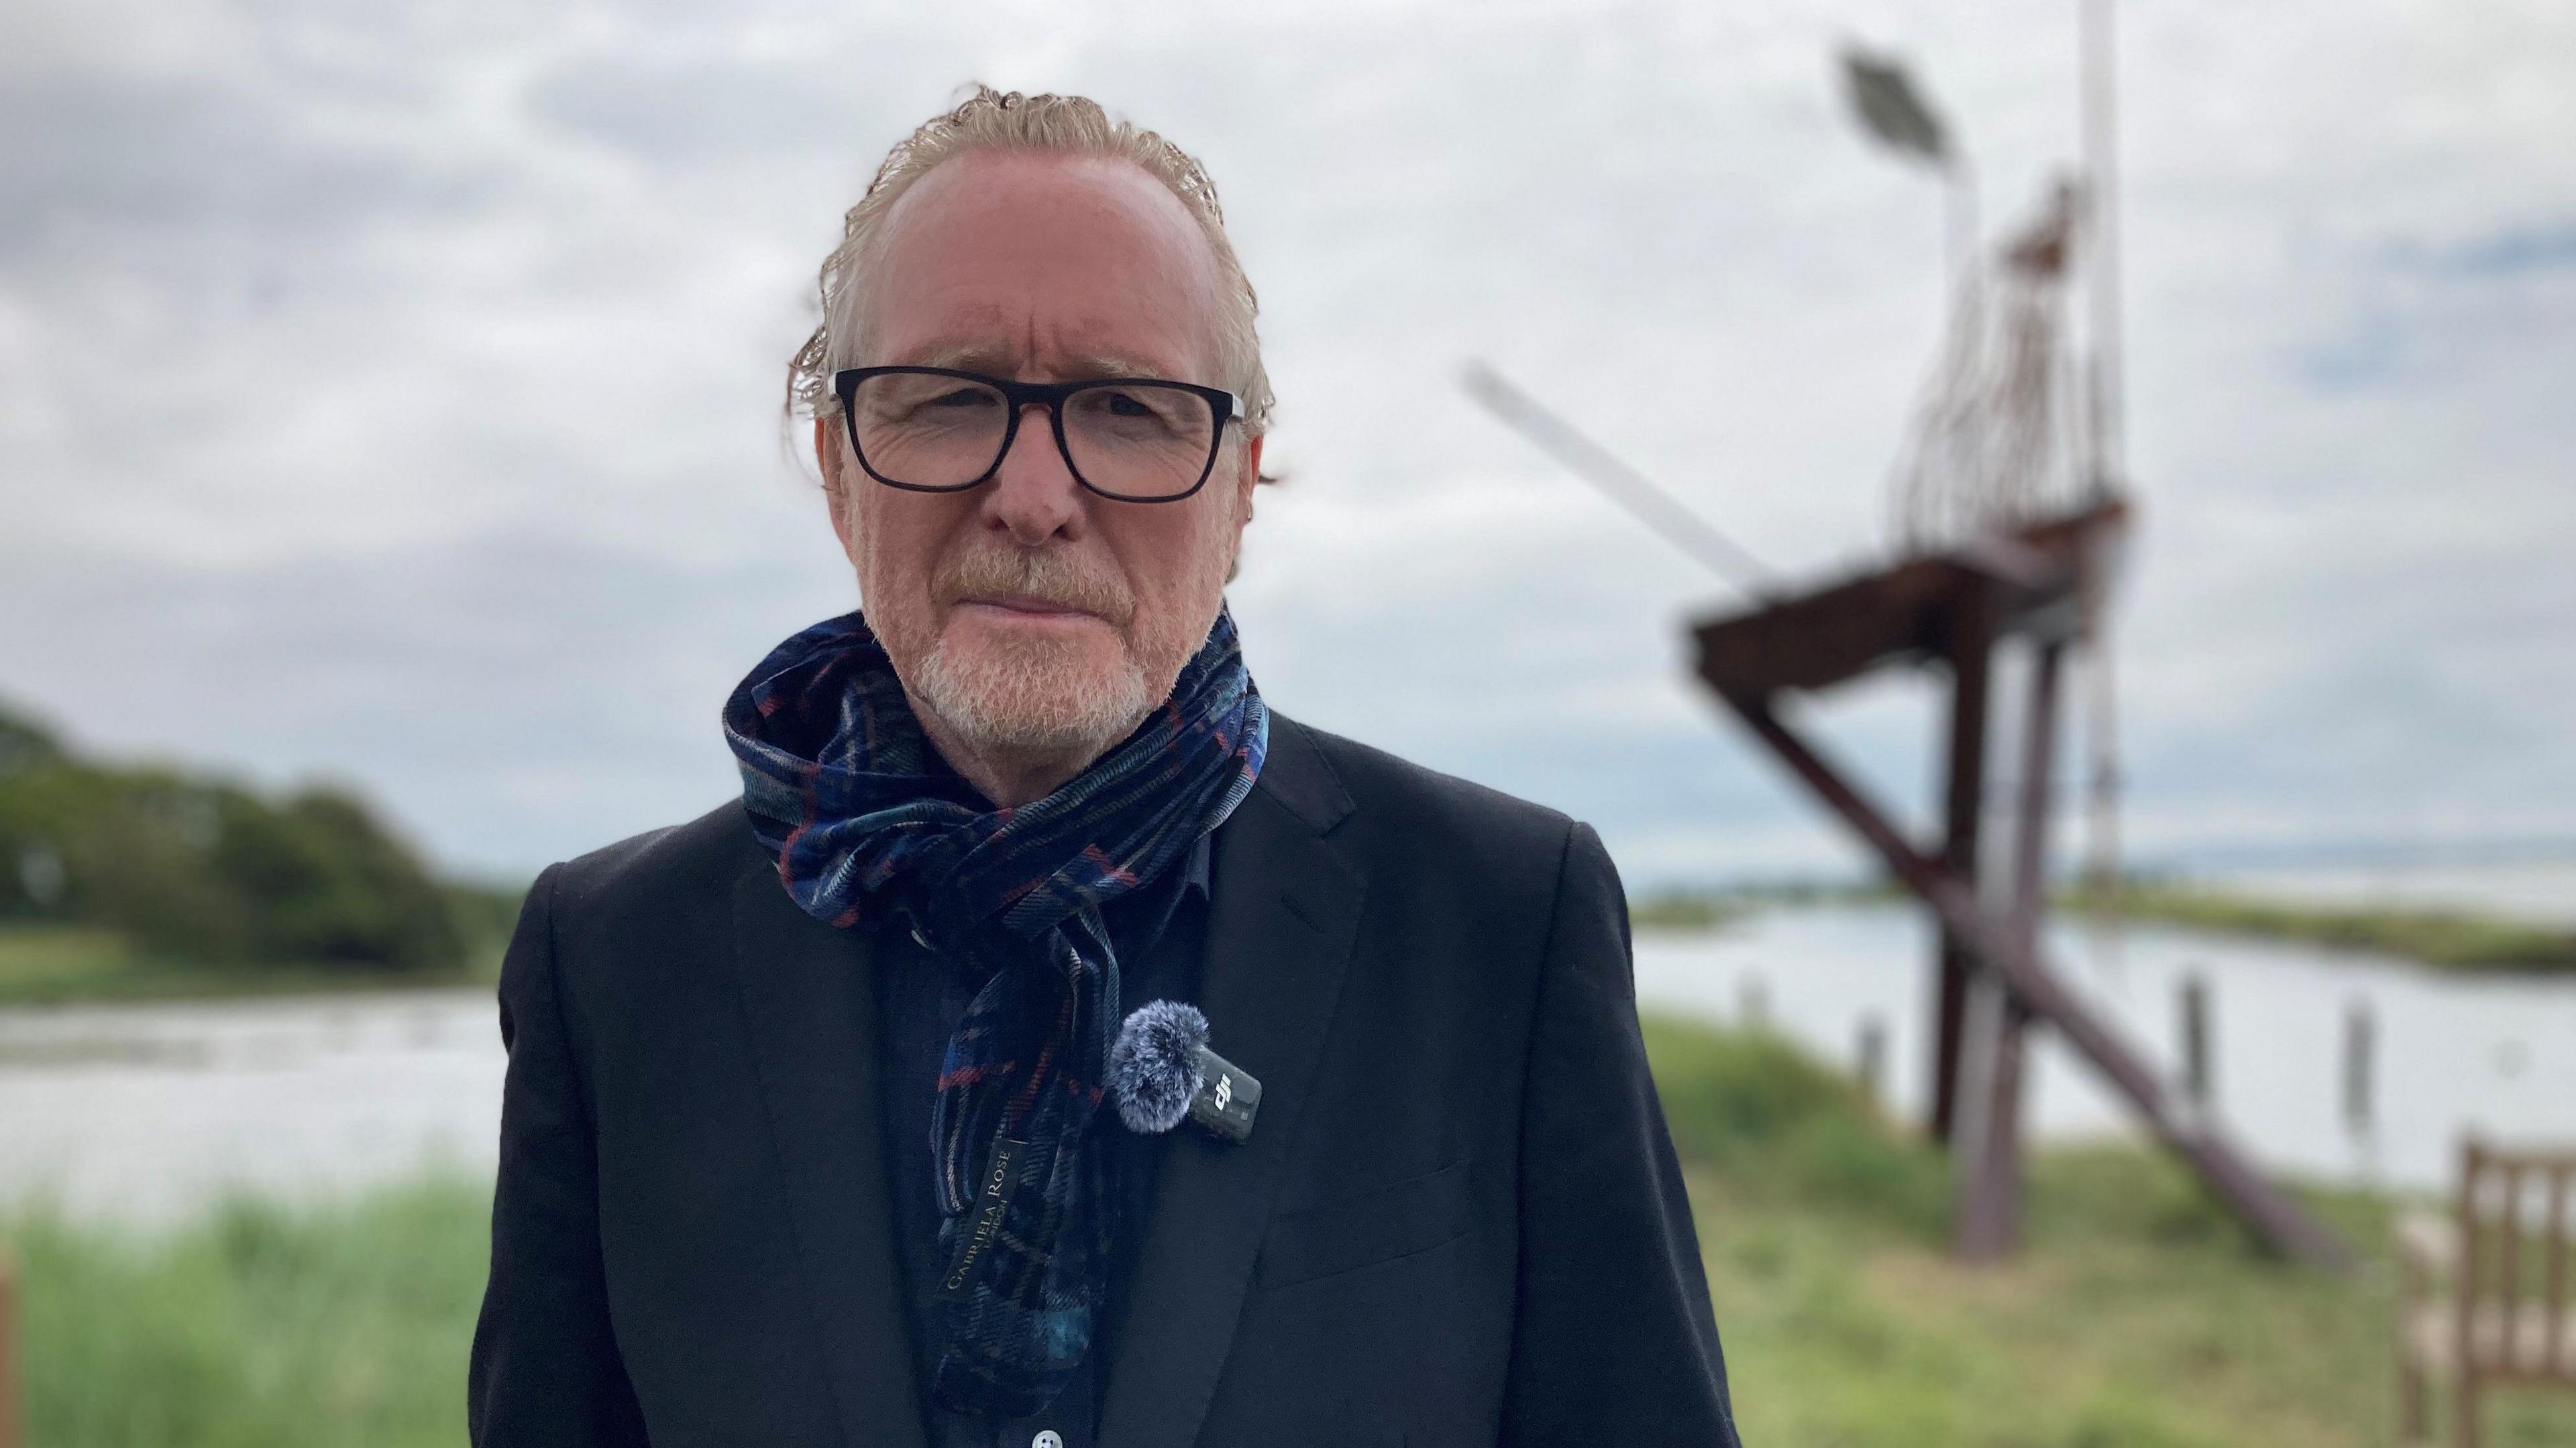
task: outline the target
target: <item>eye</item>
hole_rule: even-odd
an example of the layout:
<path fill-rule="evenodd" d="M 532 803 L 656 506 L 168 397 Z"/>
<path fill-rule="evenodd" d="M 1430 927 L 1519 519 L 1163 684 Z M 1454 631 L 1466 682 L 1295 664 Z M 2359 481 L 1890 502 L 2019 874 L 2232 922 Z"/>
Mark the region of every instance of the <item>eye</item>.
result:
<path fill-rule="evenodd" d="M 991 402 L 990 394 L 982 389 L 970 387 L 961 387 L 930 400 L 925 406 L 933 408 L 952 410 L 982 406 Z"/>
<path fill-rule="evenodd" d="M 1159 416 L 1158 412 L 1129 392 L 1111 392 L 1106 394 L 1106 408 L 1111 415 L 1126 418 L 1150 418 Z"/>

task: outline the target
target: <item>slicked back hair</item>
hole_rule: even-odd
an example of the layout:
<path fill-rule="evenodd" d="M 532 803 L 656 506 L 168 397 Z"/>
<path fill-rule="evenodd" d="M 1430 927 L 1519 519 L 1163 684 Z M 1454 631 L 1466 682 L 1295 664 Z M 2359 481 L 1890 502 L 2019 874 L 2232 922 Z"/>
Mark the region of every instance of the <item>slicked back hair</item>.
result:
<path fill-rule="evenodd" d="M 1197 220 L 1216 261 L 1221 296 L 1214 335 L 1223 385 L 1243 399 L 1247 434 L 1265 431 L 1273 400 L 1256 333 L 1257 299 L 1228 239 L 1214 184 L 1198 161 L 1156 133 L 1112 116 L 1087 97 L 999 92 L 979 84 L 962 103 L 923 124 L 890 151 L 861 199 L 845 213 L 843 238 L 822 264 L 817 280 L 823 321 L 789 362 L 788 407 L 816 418 L 836 416 L 840 407 L 829 383 L 834 370 L 861 365 L 873 248 L 893 207 L 913 184 L 945 160 L 976 150 L 1012 150 L 1129 160 L 1163 183 Z"/>

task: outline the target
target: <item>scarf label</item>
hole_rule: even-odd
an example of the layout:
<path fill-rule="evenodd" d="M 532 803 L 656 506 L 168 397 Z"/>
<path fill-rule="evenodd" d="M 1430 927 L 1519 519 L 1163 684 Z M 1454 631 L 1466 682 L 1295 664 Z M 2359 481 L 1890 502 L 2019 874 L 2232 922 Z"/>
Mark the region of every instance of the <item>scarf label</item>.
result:
<path fill-rule="evenodd" d="M 998 1236 L 1027 1142 L 1005 1138 L 997 1141 L 978 1197 L 959 1240 L 957 1251 L 942 1281 L 940 1297 L 958 1301 L 970 1297 L 977 1265 Z"/>

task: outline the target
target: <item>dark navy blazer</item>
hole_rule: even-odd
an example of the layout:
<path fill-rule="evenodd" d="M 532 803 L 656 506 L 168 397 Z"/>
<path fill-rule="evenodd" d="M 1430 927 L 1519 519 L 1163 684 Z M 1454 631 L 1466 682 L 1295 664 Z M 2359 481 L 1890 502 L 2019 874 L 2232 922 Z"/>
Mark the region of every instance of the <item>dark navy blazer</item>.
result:
<path fill-rule="evenodd" d="M 1316 1445 L 1736 1445 L 1722 1363 L 1687 1202 L 1638 1037 L 1622 891 L 1595 834 L 1561 816 L 1277 717 L 1259 784 L 1215 836 L 1202 998 L 1221 1049 L 1265 1086 L 1254 1136 L 1238 1147 L 1188 1129 L 1171 1139 L 1105 1371 L 1099 1439 L 1108 1448 L 1312 1448 Z M 923 1445 L 923 1422 L 887 1178 L 912 1162 L 883 1141 L 875 1001 L 865 937 L 813 920 L 789 900 L 737 804 L 548 870 L 530 892 L 499 989 L 508 1063 L 490 1279 L 470 1363 L 470 1433 L 481 1448 L 587 1448 L 591 1445 Z"/>

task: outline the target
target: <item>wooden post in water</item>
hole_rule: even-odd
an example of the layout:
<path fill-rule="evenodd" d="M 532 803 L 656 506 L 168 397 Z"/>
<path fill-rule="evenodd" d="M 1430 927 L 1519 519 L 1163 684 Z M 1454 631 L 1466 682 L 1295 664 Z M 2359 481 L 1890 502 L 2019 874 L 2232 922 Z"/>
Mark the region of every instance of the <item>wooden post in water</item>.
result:
<path fill-rule="evenodd" d="M 2196 973 L 2185 977 L 2181 986 L 2179 1002 L 2183 1086 L 2186 1099 L 2205 1112 L 2212 1104 L 2213 1096 L 2209 1051 L 2210 1044 L 2209 997 L 2206 981 Z"/>
<path fill-rule="evenodd" d="M 2345 1021 L 2342 1079 L 2343 1114 L 2348 1131 L 2356 1137 L 2367 1137 L 2373 1125 L 2373 1088 L 2374 1020 L 2368 1000 L 2356 999 L 2348 1004 Z"/>
<path fill-rule="evenodd" d="M 1873 1106 L 1880 1104 L 1885 1076 L 1886 1034 L 1883 1022 L 1874 1014 L 1863 1015 L 1859 1030 L 1856 1076 L 1863 1096 Z"/>

